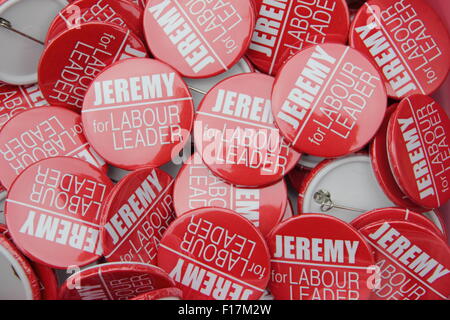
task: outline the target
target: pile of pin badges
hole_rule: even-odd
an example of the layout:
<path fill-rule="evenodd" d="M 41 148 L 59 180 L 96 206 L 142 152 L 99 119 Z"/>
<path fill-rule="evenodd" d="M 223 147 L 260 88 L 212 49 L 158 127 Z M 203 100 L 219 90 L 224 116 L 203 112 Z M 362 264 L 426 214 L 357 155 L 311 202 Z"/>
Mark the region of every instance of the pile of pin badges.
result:
<path fill-rule="evenodd" d="M 446 109 L 431 97 L 446 79 L 450 66 L 450 42 L 446 27 L 425 0 L 330 0 L 326 1 L 260 0 L 75 0 L 0 0 L 0 299 L 144 300 L 203 299 L 228 300 L 284 299 L 301 300 L 393 299 L 402 300 L 448 299 L 450 295 L 450 253 L 444 219 L 449 213 L 442 210 L 450 197 L 450 122 Z"/>

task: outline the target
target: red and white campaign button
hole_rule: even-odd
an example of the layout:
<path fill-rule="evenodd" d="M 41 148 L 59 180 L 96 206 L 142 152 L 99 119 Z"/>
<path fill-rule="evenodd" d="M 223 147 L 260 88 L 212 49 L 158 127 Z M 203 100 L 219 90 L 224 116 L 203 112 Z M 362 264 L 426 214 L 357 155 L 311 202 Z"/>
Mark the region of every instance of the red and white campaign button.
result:
<path fill-rule="evenodd" d="M 58 282 L 55 271 L 48 267 L 31 261 L 31 265 L 35 273 L 39 280 L 39 284 L 41 296 L 41 300 L 58 300 L 58 291 L 59 289 Z"/>
<path fill-rule="evenodd" d="M 102 168 L 105 166 L 105 162 L 99 157 L 88 143 L 83 133 L 83 129 L 80 115 L 65 108 L 48 106 L 32 109 L 22 112 L 6 123 L 0 131 L 0 172 L 0 182 L 8 189 L 9 189 L 15 177 L 32 164 L 40 160 L 57 156 L 71 156 L 85 160 L 97 167 Z"/>
<path fill-rule="evenodd" d="M 385 88 L 378 72 L 369 60 L 356 50 L 340 44 L 327 43 L 310 47 L 298 53 L 287 62 L 278 73 L 272 93 L 273 112 L 277 126 L 295 150 L 319 157 L 339 157 L 355 152 L 363 148 L 375 135 L 383 120 L 386 108 L 387 100 Z"/>
<path fill-rule="evenodd" d="M 131 170 L 144 166 L 158 167 L 168 162 L 181 150 L 188 139 L 193 124 L 194 110 L 191 95 L 187 86 L 175 70 L 163 63 L 152 59 L 141 58 L 121 61 L 109 67 L 99 74 L 87 91 L 82 110 L 82 119 L 85 130 L 86 137 L 93 147 L 106 161 L 114 166 L 127 170 Z"/>
<path fill-rule="evenodd" d="M 128 0 L 78 0 L 73 2 L 60 11 L 53 21 L 49 28 L 45 42 L 47 44 L 53 40 L 54 38 L 67 29 L 79 27 L 81 24 L 89 22 L 104 22 L 114 24 L 131 30 L 136 35 L 143 38 L 142 21 L 142 9 Z"/>
<path fill-rule="evenodd" d="M 0 278 L 2 283 L 0 287 L 0 300 L 39 300 L 40 298 L 39 281 L 29 263 L 26 259 L 6 236 L 0 233 Z"/>
<path fill-rule="evenodd" d="M 197 109 L 201 102 L 204 96 L 203 93 L 207 93 L 212 88 L 216 85 L 223 80 L 232 76 L 244 73 L 250 73 L 255 71 L 254 68 L 248 60 L 243 58 L 227 71 L 216 76 L 207 78 L 199 78 L 195 79 L 191 78 L 184 78 L 185 82 L 190 87 L 191 95 L 192 93 L 195 108 Z"/>
<path fill-rule="evenodd" d="M 298 209 L 299 213 L 321 213 L 333 216 L 348 223 L 364 213 L 376 209 L 396 206 L 387 197 L 379 185 L 372 172 L 371 163 L 369 156 L 362 154 L 359 154 L 333 160 L 325 160 L 309 173 L 302 185 L 299 193 L 298 202 Z"/>
<path fill-rule="evenodd" d="M 27 86 L 14 86 L 0 83 L 0 130 L 6 122 L 13 117 L 23 111 L 33 108 L 48 105 L 43 96 L 42 93 L 37 85 Z"/>
<path fill-rule="evenodd" d="M 407 209 L 399 208 L 392 208 L 382 208 L 373 210 L 361 215 L 352 221 L 351 225 L 357 229 L 361 229 L 364 227 L 373 223 L 377 223 L 387 221 L 407 221 L 423 227 L 433 232 L 439 236 L 439 237 L 443 237 L 443 235 L 439 228 L 430 220 L 424 216 L 418 213 L 411 211 Z"/>
<path fill-rule="evenodd" d="M 101 210 L 102 204 L 113 186 L 108 177 L 101 171 L 87 162 L 79 159 L 68 157 L 55 157 L 39 161 L 30 166 L 17 177 L 9 191 L 5 209 L 6 220 L 8 228 L 14 242 L 23 253 L 32 260 L 53 268 L 63 269 L 70 266 L 84 266 L 97 260 L 102 255 L 102 249 L 100 245 L 101 217 Z"/>
<path fill-rule="evenodd" d="M 290 219 L 282 223 L 274 229 L 268 239 L 268 243 L 271 254 L 271 273 L 269 287 L 271 293 L 277 300 L 365 300 L 369 298 L 371 290 L 368 285 L 370 274 L 369 269 L 374 263 L 373 256 L 370 248 L 358 232 L 351 226 L 335 218 L 323 215 L 309 214 Z"/>
<path fill-rule="evenodd" d="M 129 300 L 149 291 L 175 286 L 174 281 L 161 269 L 155 266 L 142 263 L 115 262 L 102 264 L 86 268 L 81 271 L 70 276 L 63 284 L 60 290 L 59 298 L 62 300 Z"/>
<path fill-rule="evenodd" d="M 251 0 L 229 0 L 225 2 L 220 0 L 195 0 L 191 1 L 177 0 L 152 0 L 147 3 L 144 14 L 144 31 L 149 49 L 156 58 L 169 64 L 185 77 L 194 78 L 204 78 L 213 76 L 228 70 L 244 55 L 249 45 L 255 21 L 255 14 Z"/>
<path fill-rule="evenodd" d="M 161 240 L 158 252 L 158 265 L 169 273 L 170 277 L 175 280 L 179 288 L 183 291 L 184 299 L 217 300 L 257 300 L 263 293 L 269 280 L 270 258 L 268 249 L 263 237 L 253 224 L 248 220 L 230 210 L 221 208 L 200 208 L 178 218 L 171 224 Z"/>
<path fill-rule="evenodd" d="M 369 225 L 359 230 L 375 251 L 375 258 L 376 264 L 379 269 L 378 274 L 381 281 L 378 288 L 375 288 L 371 298 L 379 300 L 447 300 L 450 294 L 450 250 L 447 243 L 440 237 L 433 232 L 410 222 L 398 221 L 386 221 Z"/>
<path fill-rule="evenodd" d="M 387 146 L 387 129 L 390 118 L 397 108 L 398 104 L 395 104 L 387 109 L 386 116 L 381 127 L 370 145 L 370 156 L 372 163 L 372 168 L 378 182 L 389 199 L 398 206 L 406 208 L 418 212 L 422 212 L 427 210 L 420 207 L 409 199 L 399 187 L 393 175 L 389 162 Z"/>
<path fill-rule="evenodd" d="M 182 300 L 183 296 L 183 292 L 179 289 L 174 287 L 172 288 L 165 288 L 151 291 L 138 296 L 130 300 Z"/>
<path fill-rule="evenodd" d="M 230 209 L 252 222 L 261 232 L 265 236 L 281 221 L 287 209 L 288 202 L 287 195 L 287 188 L 285 182 L 282 180 L 270 186 L 259 188 L 243 188 L 227 183 L 212 173 L 203 162 L 199 154 L 195 153 L 186 163 L 182 168 L 175 181 L 174 190 L 174 206 L 178 217 L 192 210 L 205 207 L 216 207 Z"/>
<path fill-rule="evenodd" d="M 60 106 L 67 106 L 75 108 L 81 108 L 87 90 L 94 78 L 106 67 L 117 61 L 135 57 L 143 57 L 147 55 L 145 46 L 138 37 L 128 30 L 113 24 L 98 22 L 90 22 L 81 25 L 77 28 L 68 29 L 57 36 L 45 49 L 40 61 L 38 73 L 39 77 L 39 85 L 45 98 L 51 105 Z"/>
<path fill-rule="evenodd" d="M 194 140 L 196 148 L 201 155 L 204 162 L 214 174 L 233 184 L 243 186 L 262 186 L 271 184 L 282 179 L 297 163 L 300 155 L 291 149 L 289 145 L 280 134 L 273 121 L 270 93 L 274 82 L 273 78 L 264 74 L 248 73 L 228 78 L 221 82 L 208 92 L 198 110 L 194 126 Z"/>
<path fill-rule="evenodd" d="M 403 192 L 414 202 L 419 206 L 431 209 L 444 205 L 450 198 L 450 170 L 450 150 L 449 146 L 450 128 L 450 120 L 445 111 L 439 104 L 430 97 L 421 95 L 413 95 L 400 102 L 395 113 L 391 117 L 388 128 L 387 138 L 389 161 L 396 180 Z"/>
<path fill-rule="evenodd" d="M 330 42 L 346 44 L 350 25 L 348 6 L 345 0 L 337 0 L 321 1 L 317 0 L 307 1 L 291 1 L 283 0 L 279 1 L 253 0 L 257 12 L 255 28 L 249 48 L 246 55 L 260 71 L 274 76 L 283 64 L 287 60 L 298 52 L 312 45 Z"/>
<path fill-rule="evenodd" d="M 132 172 L 121 180 L 111 191 L 103 208 L 102 223 L 103 228 L 102 233 L 103 253 L 107 261 L 141 262 L 151 264 L 156 264 L 157 247 L 163 234 L 175 217 L 173 206 L 173 179 L 166 173 L 159 169 L 144 168 Z"/>
<path fill-rule="evenodd" d="M 31 1 L 9 0 L 7 1 L 0 1 L 0 17 L 5 20 L 1 27 L 0 38 L 1 47 L 0 64 L 0 82 L 18 85 L 25 85 L 37 83 L 37 68 L 39 60 L 44 48 L 43 44 L 49 25 L 56 14 L 67 4 L 67 0 L 35 0 Z M 23 36 L 15 32 L 8 30 L 8 21 L 12 28 L 28 36 L 28 37 Z"/>
<path fill-rule="evenodd" d="M 351 28 L 350 35 L 350 45 L 363 53 L 372 60 L 382 75 L 389 96 L 395 99 L 400 99 L 413 94 L 431 94 L 445 81 L 450 68 L 450 44 L 449 35 L 445 26 L 427 2 L 423 0 L 370 0 L 363 5 L 357 14 Z"/>

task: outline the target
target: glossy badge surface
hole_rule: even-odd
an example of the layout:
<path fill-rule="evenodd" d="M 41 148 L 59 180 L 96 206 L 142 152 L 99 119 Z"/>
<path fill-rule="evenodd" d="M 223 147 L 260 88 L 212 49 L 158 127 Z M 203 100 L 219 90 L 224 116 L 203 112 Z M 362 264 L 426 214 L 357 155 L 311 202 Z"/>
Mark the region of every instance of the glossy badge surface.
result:
<path fill-rule="evenodd" d="M 196 116 L 194 127 L 194 140 L 196 149 L 202 157 L 203 161 L 214 174 L 233 184 L 245 186 L 265 186 L 280 180 L 293 168 L 299 159 L 300 155 L 291 149 L 274 124 L 272 113 L 270 95 L 273 84 L 273 78 L 263 74 L 249 73 L 235 76 L 226 79 L 211 89 L 202 101 Z"/>
<path fill-rule="evenodd" d="M 227 1 L 215 0 L 209 1 L 187 0 L 151 0 L 146 6 L 144 16 L 144 30 L 148 46 L 156 58 L 169 64 L 184 76 L 191 78 L 204 78 L 213 76 L 228 70 L 243 56 L 248 47 L 254 25 L 255 14 L 251 0 L 231 0 Z"/>
<path fill-rule="evenodd" d="M 37 162 L 26 169 L 14 182 L 9 191 L 5 209 L 6 221 L 12 238 L 21 251 L 31 259 L 42 264 L 55 268 L 62 269 L 72 266 L 83 266 L 98 260 L 102 254 L 102 249 L 100 245 L 101 217 L 101 207 L 103 202 L 113 186 L 108 177 L 101 171 L 85 161 L 68 157 L 54 157 Z"/>
<path fill-rule="evenodd" d="M 298 52 L 312 45 L 329 42 L 346 44 L 350 24 L 348 7 L 345 0 L 314 1 L 295 1 L 283 0 L 279 1 L 253 0 L 257 12 L 255 29 L 253 33 L 247 56 L 260 71 L 274 76 L 283 64 L 287 60 Z"/>
<path fill-rule="evenodd" d="M 308 214 L 287 220 L 276 227 L 268 238 L 268 243 L 271 254 L 271 275 L 269 289 L 275 299 L 286 300 L 365 300 L 369 298 L 371 290 L 368 285 L 370 273 L 369 269 L 373 264 L 373 256 L 369 247 L 360 234 L 351 226 L 335 218 L 317 214 Z"/>
<path fill-rule="evenodd" d="M 380 71 L 386 86 L 388 94 L 391 98 L 400 99 L 413 94 L 431 94 L 443 83 L 447 76 L 450 66 L 450 44 L 449 35 L 446 28 L 432 8 L 423 0 L 369 0 L 361 7 L 353 22 L 350 33 L 350 45 L 363 53 L 370 58 Z"/>
<path fill-rule="evenodd" d="M 230 210 L 218 208 L 200 208 L 180 217 L 172 223 L 162 238 L 158 253 L 158 265 L 168 272 L 183 292 L 184 299 L 201 300 L 257 300 L 263 293 L 269 280 L 270 262 L 268 249 L 263 237 L 251 222 Z"/>
<path fill-rule="evenodd" d="M 389 123 L 387 145 L 388 143 L 389 161 L 395 178 L 399 186 L 412 201 L 425 208 L 432 209 L 443 205 L 450 199 L 450 173 L 449 169 L 450 159 L 449 139 L 450 135 L 450 120 L 445 111 L 438 103 L 428 96 L 418 95 L 413 95 L 401 101 L 396 111 L 392 116 Z"/>
<path fill-rule="evenodd" d="M 366 145 L 376 133 L 382 122 L 386 110 L 387 98 L 384 85 L 378 72 L 368 59 L 356 50 L 346 46 L 338 44 L 327 43 L 310 47 L 298 53 L 285 64 L 276 77 L 272 95 L 273 112 L 277 126 L 296 151 L 320 157 L 339 157 L 358 151 Z"/>

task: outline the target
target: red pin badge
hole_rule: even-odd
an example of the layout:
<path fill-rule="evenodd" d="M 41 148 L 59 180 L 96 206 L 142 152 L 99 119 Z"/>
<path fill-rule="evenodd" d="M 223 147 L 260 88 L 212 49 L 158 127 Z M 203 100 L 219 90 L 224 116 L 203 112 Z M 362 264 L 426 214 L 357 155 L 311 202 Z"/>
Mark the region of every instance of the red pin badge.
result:
<path fill-rule="evenodd" d="M 68 29 L 60 34 L 46 47 L 40 60 L 38 72 L 39 85 L 45 98 L 51 105 L 60 106 L 68 106 L 74 108 L 81 108 L 87 90 L 91 83 L 102 70 L 116 61 L 134 57 L 146 57 L 146 49 L 141 40 L 130 31 L 116 25 L 100 22 L 89 22 L 81 25 L 77 28 Z"/>
<path fill-rule="evenodd" d="M 243 186 L 263 186 L 272 184 L 282 179 L 296 164 L 300 155 L 291 149 L 289 145 L 280 134 L 273 121 L 270 94 L 273 84 L 273 78 L 264 74 L 248 73 L 228 78 L 221 82 L 208 92 L 198 110 L 194 126 L 194 140 L 196 148 L 201 155 L 204 162 L 213 173 L 230 183 Z"/>
<path fill-rule="evenodd" d="M 178 217 L 192 210 L 205 207 L 218 207 L 232 210 L 249 220 L 259 229 L 264 236 L 268 234 L 282 219 L 287 209 L 288 204 L 286 183 L 282 180 L 268 187 L 256 188 L 243 188 L 227 183 L 213 174 L 202 161 L 198 153 L 195 153 L 186 163 L 182 168 L 175 181 L 174 190 L 174 206 Z"/>
<path fill-rule="evenodd" d="M 39 300 L 40 298 L 39 281 L 31 266 L 28 261 L 7 237 L 0 233 L 0 276 L 3 284 L 0 287 L 0 300 Z"/>
<path fill-rule="evenodd" d="M 121 61 L 111 66 L 99 74 L 88 90 L 83 104 L 82 119 L 87 139 L 98 153 L 110 164 L 123 169 L 130 170 L 145 166 L 158 167 L 170 161 L 182 148 L 189 137 L 193 122 L 194 112 L 191 93 L 177 72 L 167 65 L 156 60 L 141 58 Z"/>
<path fill-rule="evenodd" d="M 102 168 L 106 168 L 105 163 L 95 152 L 88 143 L 83 133 L 83 128 L 81 122 L 81 117 L 77 113 L 61 107 L 42 107 L 22 112 L 6 123 L 0 131 L 0 166 L 2 169 L 0 172 L 0 180 L 5 187 L 9 189 L 15 177 L 32 164 L 40 160 L 57 156 L 69 156 L 79 158 L 87 161 L 97 167 Z"/>
<path fill-rule="evenodd" d="M 372 299 L 383 300 L 447 300 L 450 294 L 450 250 L 447 243 L 440 237 L 433 232 L 410 222 L 397 221 L 387 221 L 369 225 L 359 230 L 375 251 L 375 259 L 378 269 L 379 286 L 374 288 Z"/>
<path fill-rule="evenodd" d="M 443 238 L 443 234 L 439 228 L 429 219 L 425 217 L 425 216 L 407 209 L 399 208 L 394 208 L 386 208 L 376 209 L 368 212 L 358 217 L 351 222 L 351 225 L 357 229 L 361 229 L 364 227 L 373 223 L 377 223 L 387 221 L 407 221 L 423 227 L 426 229 L 431 231 Z"/>
<path fill-rule="evenodd" d="M 0 129 L 10 119 L 21 112 L 33 108 L 48 105 L 43 96 L 42 93 L 37 85 L 27 86 L 14 86 L 0 83 Z"/>
<path fill-rule="evenodd" d="M 200 208 L 180 217 L 172 223 L 162 238 L 158 252 L 158 265 L 169 273 L 183 293 L 185 299 L 218 300 L 257 300 L 263 293 L 269 279 L 269 253 L 264 238 L 251 222 L 230 210 L 218 208 Z"/>
<path fill-rule="evenodd" d="M 268 239 L 268 243 L 271 254 L 271 273 L 269 289 L 275 299 L 286 300 L 365 300 L 369 298 L 371 290 L 369 286 L 369 269 L 374 263 L 373 256 L 370 248 L 359 233 L 351 226 L 335 218 L 323 215 L 314 214 L 295 217 L 284 222 L 274 229 Z"/>
<path fill-rule="evenodd" d="M 345 0 L 317 1 L 305 1 L 301 2 L 289 1 L 277 1 L 253 0 L 257 12 L 255 29 L 253 33 L 247 56 L 258 69 L 267 74 L 275 75 L 283 64 L 287 60 L 298 52 L 312 45 L 330 42 L 346 44 L 350 25 L 348 5 Z"/>
<path fill-rule="evenodd" d="M 61 287 L 59 296 L 61 300 L 129 300 L 150 291 L 175 286 L 174 281 L 168 277 L 166 273 L 158 267 L 141 263 L 115 262 L 117 263 L 107 263 L 89 267 L 71 276 L 65 281 Z"/>
<path fill-rule="evenodd" d="M 430 209 L 439 207 L 445 204 L 450 198 L 450 170 L 450 155 L 449 143 L 450 131 L 450 120 L 445 111 L 438 103 L 428 96 L 414 95 L 403 100 L 398 106 L 389 123 L 387 137 L 389 161 L 397 183 L 406 195 L 419 206 Z"/>
<path fill-rule="evenodd" d="M 45 42 L 48 45 L 54 38 L 67 29 L 79 27 L 81 24 L 89 22 L 102 22 L 114 24 L 124 28 L 130 29 L 134 34 L 142 38 L 143 34 L 142 25 L 142 11 L 140 7 L 128 0 L 78 0 L 72 2 L 59 12 L 51 24 L 48 31 Z"/>
<path fill-rule="evenodd" d="M 390 118 L 397 108 L 398 104 L 395 104 L 387 109 L 386 116 L 383 123 L 375 137 L 371 143 L 370 148 L 370 156 L 372 163 L 372 167 L 376 178 L 383 190 L 390 200 L 398 206 L 406 208 L 420 213 L 427 210 L 420 207 L 409 199 L 399 187 L 393 175 L 389 162 L 387 146 L 387 129 Z"/>
<path fill-rule="evenodd" d="M 277 127 L 297 151 L 320 157 L 337 157 L 346 155 L 362 149 L 375 135 L 383 120 L 386 108 L 387 100 L 385 88 L 378 72 L 368 59 L 356 50 L 340 44 L 327 43 L 310 47 L 298 53 L 285 64 L 278 74 L 275 83 L 272 94 L 273 111 Z"/>
<path fill-rule="evenodd" d="M 175 288 L 165 288 L 151 291 L 138 296 L 132 299 L 133 300 L 182 300 L 183 296 L 183 292 L 179 289 L 174 287 Z"/>
<path fill-rule="evenodd" d="M 146 5 L 144 16 L 144 31 L 149 48 L 156 59 L 163 61 L 170 65 L 184 76 L 191 78 L 204 78 L 214 76 L 231 68 L 245 53 L 249 45 L 254 25 L 255 14 L 251 0 L 231 0 L 224 2 L 205 1 L 153 0 Z"/>
<path fill-rule="evenodd" d="M 99 244 L 101 227 L 101 210 L 102 204 L 113 185 L 107 176 L 97 168 L 82 160 L 69 157 L 55 157 L 39 161 L 30 166 L 17 177 L 9 191 L 5 209 L 6 221 L 11 235 L 14 242 L 23 253 L 32 260 L 53 268 L 63 269 L 73 265 L 78 266 L 87 265 L 99 259 L 103 251 Z"/>
<path fill-rule="evenodd" d="M 159 169 L 144 168 L 132 172 L 121 180 L 112 190 L 103 208 L 102 227 L 103 225 L 102 238 L 104 254 L 107 261 L 141 262 L 151 264 L 156 264 L 157 247 L 162 236 L 175 216 L 173 205 L 173 179 L 166 173 Z"/>
<path fill-rule="evenodd" d="M 431 94 L 445 81 L 450 67 L 450 46 L 449 35 L 445 26 L 427 2 L 423 0 L 369 0 L 361 7 L 355 18 L 350 31 L 350 44 L 371 59 L 382 75 L 389 96 L 395 99 L 400 99 L 415 94 Z"/>

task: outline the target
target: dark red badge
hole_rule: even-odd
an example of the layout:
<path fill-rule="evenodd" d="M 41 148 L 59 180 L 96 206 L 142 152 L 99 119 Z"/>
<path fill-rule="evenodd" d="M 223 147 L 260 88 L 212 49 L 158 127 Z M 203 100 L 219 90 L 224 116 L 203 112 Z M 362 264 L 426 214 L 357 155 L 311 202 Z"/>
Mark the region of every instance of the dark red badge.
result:
<path fill-rule="evenodd" d="M 103 208 L 102 227 L 103 225 L 102 239 L 104 254 L 107 261 L 139 262 L 151 264 L 156 264 L 157 247 L 162 236 L 175 216 L 173 205 L 173 179 L 166 173 L 159 169 L 144 168 L 132 172 L 122 179 L 112 190 Z"/>
<path fill-rule="evenodd" d="M 147 56 L 145 46 L 138 37 L 128 30 L 113 24 L 98 22 L 90 22 L 65 31 L 60 34 L 46 47 L 40 60 L 38 74 L 40 87 L 45 98 L 51 105 L 60 106 L 67 106 L 75 108 L 81 108 L 87 90 L 93 80 L 104 68 L 117 61 L 135 57 L 143 57 Z"/>
<path fill-rule="evenodd" d="M 255 28 L 249 48 L 247 56 L 258 69 L 267 74 L 275 75 L 283 64 L 287 60 L 298 52 L 312 45 L 330 42 L 346 44 L 350 24 L 348 7 L 345 0 L 314 1 L 279 1 L 253 0 L 257 12 Z"/>
<path fill-rule="evenodd" d="M 450 67 L 450 46 L 449 35 L 446 28 L 438 16 L 425 0 L 369 0 L 361 7 L 353 22 L 350 33 L 350 44 L 371 59 L 382 75 L 389 96 L 395 99 L 400 99 L 413 94 L 431 94 L 445 81 Z"/>
<path fill-rule="evenodd" d="M 177 215 L 180 216 L 194 209 L 206 207 L 216 207 L 229 209 L 234 211 L 252 222 L 261 232 L 265 236 L 281 221 L 287 209 L 287 188 L 285 182 L 282 180 L 268 187 L 256 188 L 243 188 L 227 183 L 213 174 L 202 161 L 198 153 L 195 153 L 182 168 L 176 179 L 174 189 L 174 204 Z"/>
<path fill-rule="evenodd" d="M 192 97 L 187 86 L 177 72 L 167 65 L 156 60 L 141 58 L 121 61 L 111 66 L 99 74 L 88 90 L 83 104 L 82 119 L 87 139 L 98 153 L 110 164 L 123 169 L 130 170 L 145 166 L 158 167 L 168 162 L 178 153 L 189 138 L 193 122 L 194 112 Z"/>
<path fill-rule="evenodd" d="M 69 277 L 63 284 L 60 290 L 60 299 L 65 300 L 129 300 L 150 291 L 175 286 L 174 281 L 168 277 L 166 273 L 158 267 L 141 263 L 135 263 L 117 262 L 115 263 L 107 263 L 89 267 Z"/>
<path fill-rule="evenodd" d="M 20 174 L 11 187 L 9 191 L 5 209 L 6 220 L 10 234 L 18 248 L 32 260 L 53 268 L 63 269 L 73 265 L 80 266 L 89 264 L 97 260 L 102 255 L 102 249 L 99 244 L 101 227 L 101 207 L 113 184 L 103 172 L 85 161 L 69 157 L 55 157 L 36 162 Z"/>
<path fill-rule="evenodd" d="M 277 76 L 272 94 L 273 111 L 276 124 L 288 141 L 292 143 L 294 149 L 311 155 L 323 157 L 335 157 L 347 155 L 361 149 L 373 138 L 381 124 L 385 113 L 387 101 L 385 89 L 379 74 L 369 60 L 356 50 L 340 44 L 327 44 L 311 46 L 292 57 L 283 67 Z"/>
<path fill-rule="evenodd" d="M 389 157 L 389 161 L 397 183 L 406 195 L 419 206 L 430 209 L 439 207 L 445 204 L 450 198 L 450 170 L 450 150 L 449 146 L 450 128 L 450 120 L 445 111 L 438 103 L 428 96 L 414 95 L 403 100 L 398 106 L 389 123 L 387 138 Z"/>
<path fill-rule="evenodd" d="M 48 105 L 43 96 L 42 93 L 37 85 L 27 86 L 14 86 L 0 83 L 0 130 L 6 122 L 13 117 L 23 111 L 33 108 Z"/>
<path fill-rule="evenodd" d="M 273 84 L 273 78 L 264 74 L 250 73 L 227 78 L 211 89 L 202 101 L 197 114 L 194 126 L 194 140 L 197 150 L 201 155 L 204 162 L 214 174 L 233 184 L 245 186 L 265 186 L 280 180 L 293 168 L 299 159 L 300 155 L 291 149 L 289 145 L 280 134 L 273 121 L 270 94 Z"/>
<path fill-rule="evenodd" d="M 179 289 L 174 287 L 172 288 L 165 288 L 151 291 L 138 296 L 132 299 L 133 300 L 182 300 L 183 296 L 183 292 Z"/>
<path fill-rule="evenodd" d="M 99 157 L 88 143 L 83 133 L 83 128 L 81 122 L 81 117 L 77 113 L 61 107 L 42 107 L 35 109 L 31 109 L 21 113 L 6 123 L 0 131 L 0 168 L 0 180 L 5 187 L 9 189 L 15 177 L 32 164 L 40 160 L 52 157 L 61 156 L 69 156 L 83 159 L 97 167 L 102 168 L 106 167 L 104 161 Z"/>
<path fill-rule="evenodd" d="M 248 220 L 228 209 L 214 208 L 203 208 L 192 211 L 180 217 L 172 223 L 162 238 L 158 252 L 158 265 L 168 272 L 170 276 L 182 290 L 185 299 L 218 300 L 257 300 L 263 293 L 269 280 L 270 258 L 266 243 L 262 235 Z"/>
<path fill-rule="evenodd" d="M 268 239 L 268 243 L 271 254 L 271 273 L 269 289 L 275 299 L 287 300 L 367 300 L 371 292 L 368 269 L 374 264 L 371 250 L 360 234 L 351 226 L 335 218 L 323 215 L 314 214 L 295 217 L 282 223 L 274 229 Z"/>
<path fill-rule="evenodd" d="M 102 22 L 114 24 L 127 29 L 130 29 L 133 33 L 141 38 L 143 37 L 142 22 L 142 11 L 140 7 L 128 0 L 78 0 L 72 2 L 62 10 L 57 15 L 50 26 L 46 38 L 46 45 L 61 33 L 66 30 L 72 28 L 77 28 L 82 24 L 90 22 Z"/>
<path fill-rule="evenodd" d="M 144 16 L 144 31 L 149 48 L 156 58 L 169 64 L 184 76 L 191 78 L 204 78 L 213 76 L 228 70 L 246 53 L 254 26 L 255 14 L 251 0 L 206 1 L 202 0 L 187 1 L 173 0 L 153 0 L 146 5 Z"/>
<path fill-rule="evenodd" d="M 369 225 L 359 230 L 375 251 L 376 264 L 378 268 L 377 276 L 381 281 L 372 294 L 372 299 L 385 300 L 447 300 L 450 294 L 450 250 L 447 243 L 440 237 L 433 232 L 410 222 L 403 222 L 387 221 Z"/>

